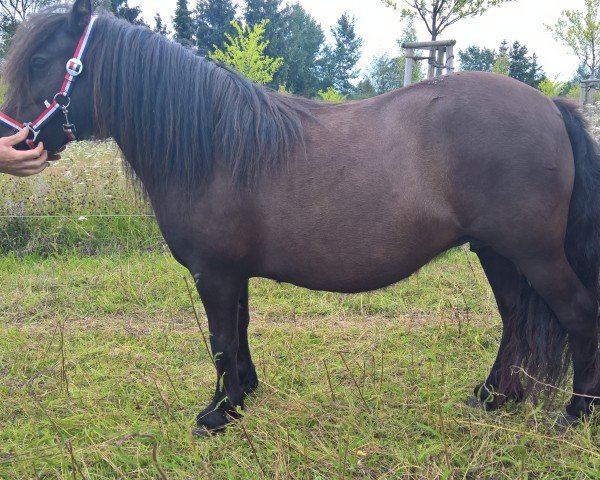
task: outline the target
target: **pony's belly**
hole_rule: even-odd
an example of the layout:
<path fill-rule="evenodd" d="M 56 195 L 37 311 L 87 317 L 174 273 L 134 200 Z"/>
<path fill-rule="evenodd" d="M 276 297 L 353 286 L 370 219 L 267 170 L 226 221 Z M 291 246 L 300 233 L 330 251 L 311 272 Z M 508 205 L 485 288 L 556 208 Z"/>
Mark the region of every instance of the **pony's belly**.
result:
<path fill-rule="evenodd" d="M 271 222 L 271 228 L 263 230 L 260 237 L 263 243 L 260 259 L 260 268 L 256 276 L 262 276 L 312 289 L 342 292 L 360 292 L 381 288 L 408 277 L 440 253 L 451 247 L 463 234 L 446 206 L 439 200 L 425 205 L 396 203 L 384 206 L 380 201 L 379 208 L 371 207 L 370 212 L 362 211 L 357 207 L 364 202 L 356 201 L 356 206 L 348 199 L 342 204 L 348 207 L 330 211 L 328 216 L 300 215 L 284 212 L 279 218 Z M 285 222 L 286 218 L 296 219 L 296 222 Z M 370 199 L 363 196 L 365 203 Z"/>
<path fill-rule="evenodd" d="M 300 258 L 295 255 L 287 256 L 286 260 L 268 270 L 257 272 L 256 276 L 260 276 L 310 289 L 344 293 L 356 293 L 379 289 L 390 285 L 408 277 L 446 248 L 432 246 L 414 253 L 409 250 L 389 251 L 385 254 L 375 256 L 365 253 L 353 256 L 332 254 L 325 256 L 305 254 Z"/>
<path fill-rule="evenodd" d="M 375 290 L 389 286 L 408 277 L 418 269 L 417 268 L 410 272 L 401 274 L 393 272 L 388 272 L 384 273 L 379 272 L 372 276 L 361 276 L 356 278 L 340 277 L 332 278 L 316 276 L 294 275 L 292 274 L 288 276 L 280 275 L 275 276 L 265 275 L 265 278 L 269 278 L 280 282 L 289 283 L 304 288 L 320 291 L 324 291 L 342 293 L 357 293 Z"/>

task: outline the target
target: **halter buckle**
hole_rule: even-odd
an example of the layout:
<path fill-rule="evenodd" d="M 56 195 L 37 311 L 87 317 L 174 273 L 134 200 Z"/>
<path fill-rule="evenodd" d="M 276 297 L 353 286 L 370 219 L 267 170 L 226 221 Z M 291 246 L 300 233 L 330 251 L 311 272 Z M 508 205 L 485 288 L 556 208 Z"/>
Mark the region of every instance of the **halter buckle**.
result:
<path fill-rule="evenodd" d="M 32 126 L 33 125 L 29 122 L 23 124 L 30 132 L 32 134 L 32 138 L 28 138 L 26 142 L 31 142 L 33 145 L 37 140 L 37 138 L 41 130 L 37 130 Z"/>

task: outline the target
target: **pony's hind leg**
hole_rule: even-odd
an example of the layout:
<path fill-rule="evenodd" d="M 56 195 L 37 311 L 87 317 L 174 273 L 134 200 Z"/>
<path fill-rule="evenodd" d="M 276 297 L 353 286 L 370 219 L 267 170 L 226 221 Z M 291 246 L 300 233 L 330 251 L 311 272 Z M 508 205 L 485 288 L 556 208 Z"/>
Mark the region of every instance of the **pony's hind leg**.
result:
<path fill-rule="evenodd" d="M 238 329 L 239 345 L 237 357 L 237 364 L 240 386 L 245 395 L 252 393 L 258 386 L 258 380 L 255 367 L 252 361 L 250 351 L 248 339 L 248 328 L 250 319 L 249 312 L 248 281 L 246 278 L 242 283 L 238 309 Z"/>
<path fill-rule="evenodd" d="M 478 401 L 488 410 L 495 410 L 508 400 L 520 401 L 524 395 L 518 375 L 512 375 L 511 366 L 518 360 L 509 358 L 510 354 L 507 347 L 516 327 L 518 302 L 519 301 L 521 276 L 516 267 L 511 261 L 494 251 L 491 247 L 472 244 L 471 248 L 477 255 L 492 289 L 502 321 L 503 327 L 502 335 L 496 359 L 486 380 L 475 387 L 474 393 Z"/>
<path fill-rule="evenodd" d="M 598 305 L 595 296 L 586 289 L 570 265 L 562 248 L 550 254 L 546 253 L 543 257 L 527 259 L 517 263 L 533 287 L 552 309 L 562 327 L 567 333 L 573 361 L 573 395 L 567 407 L 567 414 L 579 417 L 590 413 L 593 404 L 599 402 L 591 397 L 600 397 L 600 390 L 598 352 Z"/>

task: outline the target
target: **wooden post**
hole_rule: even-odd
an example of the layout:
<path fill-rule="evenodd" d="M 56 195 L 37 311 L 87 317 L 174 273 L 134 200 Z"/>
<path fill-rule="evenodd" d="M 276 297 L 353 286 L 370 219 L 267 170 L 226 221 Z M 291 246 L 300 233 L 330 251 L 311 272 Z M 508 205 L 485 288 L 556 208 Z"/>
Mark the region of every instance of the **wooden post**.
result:
<path fill-rule="evenodd" d="M 593 104 L 596 90 L 598 90 L 598 86 L 600 85 L 600 79 L 589 79 L 587 80 L 582 80 L 580 83 L 580 103 L 583 105 Z"/>
<path fill-rule="evenodd" d="M 414 55 L 414 49 L 407 48 L 405 55 L 405 69 L 404 82 L 404 86 L 409 86 L 412 82 L 412 69 L 414 61 L 413 57 Z"/>
<path fill-rule="evenodd" d="M 585 105 L 587 105 L 591 103 L 590 100 L 591 86 L 590 84 L 586 84 L 585 93 Z"/>
<path fill-rule="evenodd" d="M 434 62 L 435 64 L 436 56 L 436 47 L 432 46 L 429 51 L 428 72 L 427 78 L 430 78 L 434 77 L 435 71 Z"/>
<path fill-rule="evenodd" d="M 428 78 L 443 74 L 445 69 L 449 72 L 453 71 L 454 67 L 453 45 L 457 44 L 455 40 L 443 40 L 441 41 L 419 42 L 405 42 L 400 46 L 406 50 L 407 64 L 407 69 L 405 69 L 405 85 L 407 85 L 407 74 L 409 61 L 408 56 L 412 57 L 412 63 L 422 60 L 428 60 Z M 428 50 L 429 57 L 420 56 L 415 52 L 418 50 Z"/>
<path fill-rule="evenodd" d="M 444 74 L 444 68 L 442 65 L 446 64 L 445 63 L 445 48 L 443 47 L 437 47 L 436 65 L 435 77 L 440 76 Z"/>
<path fill-rule="evenodd" d="M 452 73 L 454 70 L 454 52 L 453 45 L 450 45 L 446 47 L 446 65 L 447 73 Z"/>

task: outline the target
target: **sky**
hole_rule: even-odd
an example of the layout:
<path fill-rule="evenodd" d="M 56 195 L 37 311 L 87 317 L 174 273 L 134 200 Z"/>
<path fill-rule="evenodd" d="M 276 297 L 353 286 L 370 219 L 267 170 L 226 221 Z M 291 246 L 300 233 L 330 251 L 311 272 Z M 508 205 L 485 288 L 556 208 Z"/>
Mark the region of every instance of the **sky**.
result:
<path fill-rule="evenodd" d="M 453 39 L 457 41 L 457 51 L 472 45 L 497 49 L 502 40 L 507 39 L 511 43 L 517 40 L 528 47 L 530 53 L 536 53 L 543 69 L 548 77 L 565 81 L 571 79 L 578 65 L 578 60 L 568 49 L 555 41 L 545 25 L 553 25 L 564 9 L 583 9 L 584 0 L 517 0 L 489 10 L 480 17 L 465 19 L 450 27 L 444 32 L 440 39 Z M 380 0 L 298 0 L 305 10 L 315 18 L 327 34 L 343 12 L 347 12 L 355 16 L 357 33 L 363 38 L 362 58 L 357 66 L 362 69 L 368 68 L 374 56 L 386 53 L 394 57 L 400 53 L 396 40 L 402 34 L 402 24 L 399 17 L 399 13 L 383 5 Z M 173 16 L 176 0 L 129 0 L 129 5 L 138 5 L 142 7 L 144 19 L 153 26 L 153 17 L 158 11 L 165 21 Z M 428 31 L 415 19 L 419 40 L 429 40 Z M 191 7 L 195 6 L 195 0 L 188 0 Z"/>

